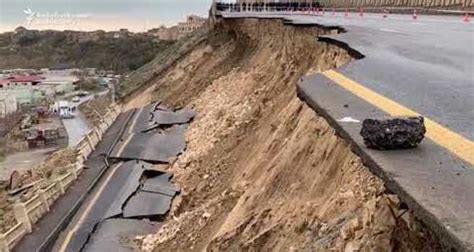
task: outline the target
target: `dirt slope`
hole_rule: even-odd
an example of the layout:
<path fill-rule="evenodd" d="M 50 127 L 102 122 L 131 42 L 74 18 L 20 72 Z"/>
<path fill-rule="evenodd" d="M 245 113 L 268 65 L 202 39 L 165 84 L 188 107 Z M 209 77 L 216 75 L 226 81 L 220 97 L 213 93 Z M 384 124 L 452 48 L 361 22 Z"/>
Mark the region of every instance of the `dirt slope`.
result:
<path fill-rule="evenodd" d="M 194 107 L 199 113 L 187 132 L 188 149 L 168 169 L 175 174 L 175 181 L 182 189 L 182 194 L 176 202 L 164 226 L 156 233 L 136 240 L 144 251 L 222 251 L 289 251 L 301 250 L 312 251 L 409 251 L 432 250 L 437 248 L 431 239 L 401 206 L 397 197 L 386 192 L 382 181 L 370 173 L 344 141 L 339 138 L 325 120 L 296 98 L 295 85 L 302 75 L 336 67 L 351 59 L 344 50 L 316 41 L 315 34 L 327 32 L 317 28 L 284 26 L 280 20 L 246 20 L 220 21 L 210 33 L 207 39 L 173 66 L 146 91 L 129 102 L 128 107 L 143 105 L 153 100 L 161 100 L 170 105 Z"/>

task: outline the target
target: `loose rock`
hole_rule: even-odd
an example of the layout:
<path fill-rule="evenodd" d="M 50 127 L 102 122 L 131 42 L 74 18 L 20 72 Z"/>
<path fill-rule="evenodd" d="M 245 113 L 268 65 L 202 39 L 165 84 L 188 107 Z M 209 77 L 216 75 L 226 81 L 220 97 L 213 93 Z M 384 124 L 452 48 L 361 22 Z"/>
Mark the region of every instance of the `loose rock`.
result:
<path fill-rule="evenodd" d="M 426 129 L 424 123 L 424 118 L 420 116 L 416 117 L 400 117 L 385 119 L 366 119 L 363 121 L 361 133 L 360 133 L 364 140 L 365 145 L 370 148 L 377 149 L 403 149 L 416 147 L 423 139 L 426 132 Z"/>

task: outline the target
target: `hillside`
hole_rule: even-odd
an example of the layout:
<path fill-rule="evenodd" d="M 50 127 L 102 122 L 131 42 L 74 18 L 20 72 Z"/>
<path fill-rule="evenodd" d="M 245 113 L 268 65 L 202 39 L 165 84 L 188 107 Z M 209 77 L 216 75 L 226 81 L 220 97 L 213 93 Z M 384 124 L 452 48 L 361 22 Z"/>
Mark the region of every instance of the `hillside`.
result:
<path fill-rule="evenodd" d="M 199 40 L 191 46 L 176 48 L 181 54 L 165 66 L 149 64 L 135 73 L 143 78 L 131 89 L 139 91 L 124 98 L 128 108 L 137 107 L 159 100 L 169 105 L 193 107 L 198 113 L 186 132 L 187 151 L 166 169 L 175 174 L 175 182 L 183 190 L 163 226 L 155 233 L 137 239 L 143 251 L 155 251 L 431 251 L 439 249 L 436 239 L 410 213 L 397 197 L 386 189 L 382 181 L 371 173 L 351 150 L 349 144 L 336 135 L 325 119 L 297 98 L 295 85 L 303 75 L 334 68 L 352 60 L 346 50 L 315 40 L 317 34 L 337 32 L 317 27 L 297 27 L 286 25 L 280 20 L 237 19 L 220 21 L 208 33 L 199 35 Z"/>
<path fill-rule="evenodd" d="M 14 32 L 0 34 L 0 69 L 27 68 L 53 68 L 58 67 L 81 68 L 88 67 L 109 70 L 113 70 L 118 73 L 122 73 L 135 70 L 152 60 L 156 55 L 174 43 L 169 41 L 156 41 L 156 38 L 146 34 L 136 34 L 125 31 L 117 32 L 107 32 L 101 31 L 89 32 L 67 31 L 46 31 L 28 30 L 19 28 Z"/>

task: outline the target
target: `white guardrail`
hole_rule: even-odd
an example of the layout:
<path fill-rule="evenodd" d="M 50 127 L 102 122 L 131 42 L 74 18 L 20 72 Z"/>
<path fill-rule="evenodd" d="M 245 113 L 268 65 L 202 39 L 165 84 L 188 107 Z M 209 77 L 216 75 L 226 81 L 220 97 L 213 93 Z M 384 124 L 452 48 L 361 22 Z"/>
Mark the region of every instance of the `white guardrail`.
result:
<path fill-rule="evenodd" d="M 33 197 L 25 202 L 16 203 L 13 208 L 14 214 L 17 224 L 4 233 L 0 233 L 0 252 L 8 252 L 14 247 L 23 236 L 31 232 L 33 225 L 50 210 L 50 206 L 62 195 L 64 194 L 68 188 L 80 175 L 84 168 L 84 162 L 90 154 L 93 151 L 105 132 L 115 120 L 121 111 L 119 105 L 115 104 L 110 106 L 100 125 L 91 130 L 75 147 L 79 154 L 76 163 L 68 165 L 67 173 L 56 179 L 45 188 L 41 188 L 36 191 Z"/>

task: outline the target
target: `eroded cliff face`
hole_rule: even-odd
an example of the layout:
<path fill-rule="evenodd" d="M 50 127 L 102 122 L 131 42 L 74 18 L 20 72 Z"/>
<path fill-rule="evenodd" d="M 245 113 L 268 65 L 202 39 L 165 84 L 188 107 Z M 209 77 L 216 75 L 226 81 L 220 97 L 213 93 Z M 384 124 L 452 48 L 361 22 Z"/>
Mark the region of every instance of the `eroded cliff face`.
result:
<path fill-rule="evenodd" d="M 155 233 L 137 239 L 142 250 L 169 251 L 241 251 L 286 251 L 291 250 L 324 251 L 331 249 L 338 251 L 413 251 L 436 248 L 429 237 L 401 207 L 397 197 L 387 192 L 381 180 L 371 174 L 358 157 L 352 153 L 347 143 L 338 137 L 326 121 L 298 99 L 294 87 L 300 76 L 337 67 L 352 59 L 344 50 L 317 41 L 316 34 L 329 32 L 318 28 L 285 26 L 281 20 L 238 19 L 219 21 L 203 42 L 153 82 L 153 86 L 130 101 L 129 107 L 142 105 L 154 100 L 161 100 L 170 105 L 194 107 L 198 116 L 190 125 L 187 135 L 188 149 L 171 166 L 162 168 L 174 173 L 176 182 L 183 190 L 162 228 Z"/>

